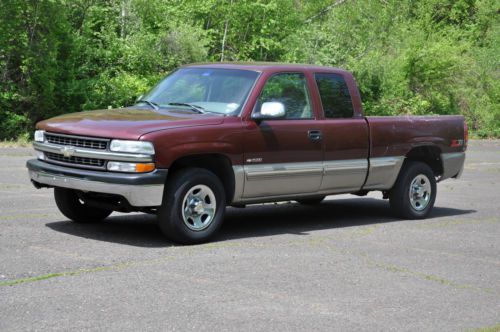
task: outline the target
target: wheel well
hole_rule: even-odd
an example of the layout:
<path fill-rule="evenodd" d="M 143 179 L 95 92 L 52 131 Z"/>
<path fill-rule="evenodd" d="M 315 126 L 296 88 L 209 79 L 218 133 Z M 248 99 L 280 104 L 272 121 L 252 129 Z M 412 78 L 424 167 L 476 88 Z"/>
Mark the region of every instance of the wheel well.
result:
<path fill-rule="evenodd" d="M 423 146 L 412 149 L 406 156 L 406 159 L 412 161 L 418 161 L 426 163 L 434 172 L 435 176 L 439 176 L 443 174 L 443 169 L 441 157 L 441 151 L 438 147 L 432 146 Z"/>
<path fill-rule="evenodd" d="M 202 155 L 193 155 L 180 158 L 173 162 L 169 169 L 167 178 L 173 175 L 180 170 L 189 167 L 194 167 L 206 169 L 215 174 L 221 181 L 225 190 L 227 204 L 230 204 L 234 195 L 235 181 L 231 161 L 223 155 L 215 154 L 204 154 Z"/>

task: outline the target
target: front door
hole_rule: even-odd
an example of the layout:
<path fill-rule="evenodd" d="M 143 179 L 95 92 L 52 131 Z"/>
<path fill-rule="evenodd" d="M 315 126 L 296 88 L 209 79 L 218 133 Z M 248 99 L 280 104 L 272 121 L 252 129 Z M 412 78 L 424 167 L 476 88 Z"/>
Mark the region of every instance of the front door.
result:
<path fill-rule="evenodd" d="M 244 140 L 244 163 L 245 181 L 243 199 L 283 196 L 305 193 L 314 193 L 318 191 L 321 185 L 323 170 L 323 146 L 319 124 L 315 117 L 311 101 L 307 79 L 303 73 L 278 73 L 269 77 L 261 92 L 253 111 L 258 113 L 263 103 L 268 102 L 278 102 L 283 104 L 285 109 L 285 115 L 282 119 L 265 120 L 259 123 L 248 119 Z"/>
<path fill-rule="evenodd" d="M 351 94 L 343 76 L 335 73 L 316 73 L 314 76 L 323 109 L 324 119 L 317 121 L 321 124 L 324 146 L 324 174 L 321 186 L 321 191 L 331 193 L 339 193 L 354 192 L 360 190 L 366 178 L 368 170 L 369 136 L 368 126 L 364 117 L 354 117 L 354 112 Z"/>

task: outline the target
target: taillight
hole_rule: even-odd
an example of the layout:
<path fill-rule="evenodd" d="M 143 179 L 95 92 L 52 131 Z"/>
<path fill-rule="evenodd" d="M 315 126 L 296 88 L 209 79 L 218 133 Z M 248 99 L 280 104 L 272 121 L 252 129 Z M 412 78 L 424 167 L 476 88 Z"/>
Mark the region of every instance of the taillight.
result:
<path fill-rule="evenodd" d="M 464 120 L 464 134 L 463 139 L 453 138 L 450 143 L 450 147 L 455 148 L 462 147 L 464 152 L 466 150 L 468 141 L 468 129 L 467 124 Z"/>
<path fill-rule="evenodd" d="M 457 147 L 463 147 L 464 145 L 464 140 L 462 139 L 452 139 L 450 145 L 450 147 L 456 148 Z"/>
<path fill-rule="evenodd" d="M 464 149 L 463 147 L 464 151 L 465 151 L 467 147 L 468 143 L 468 127 L 466 122 L 464 119 Z"/>

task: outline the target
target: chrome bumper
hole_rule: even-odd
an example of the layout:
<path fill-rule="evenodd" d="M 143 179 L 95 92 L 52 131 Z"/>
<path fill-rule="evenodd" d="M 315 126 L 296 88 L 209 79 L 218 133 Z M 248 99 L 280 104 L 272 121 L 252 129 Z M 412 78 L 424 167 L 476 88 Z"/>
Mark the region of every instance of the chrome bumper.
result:
<path fill-rule="evenodd" d="M 167 170 L 157 170 L 151 173 L 137 174 L 120 174 L 105 172 L 76 169 L 50 164 L 34 159 L 28 161 L 27 165 L 31 181 L 51 187 L 60 187 L 79 190 L 86 192 L 93 192 L 119 195 L 125 197 L 131 206 L 142 207 L 160 206 L 162 202 L 163 192 L 167 174 Z"/>

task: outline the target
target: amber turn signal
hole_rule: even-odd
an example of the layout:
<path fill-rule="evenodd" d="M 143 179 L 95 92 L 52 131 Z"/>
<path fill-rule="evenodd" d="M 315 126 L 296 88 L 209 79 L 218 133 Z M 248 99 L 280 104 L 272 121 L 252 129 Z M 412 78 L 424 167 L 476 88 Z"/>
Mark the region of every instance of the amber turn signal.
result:
<path fill-rule="evenodd" d="M 110 171 L 122 172 L 135 173 L 143 173 L 152 171 L 156 168 L 154 163 L 136 163 L 120 162 L 110 161 L 107 165 L 107 169 Z"/>
<path fill-rule="evenodd" d="M 155 164 L 153 163 L 139 163 L 137 164 L 136 165 L 136 172 L 142 173 L 147 172 L 153 171 L 155 168 Z"/>

